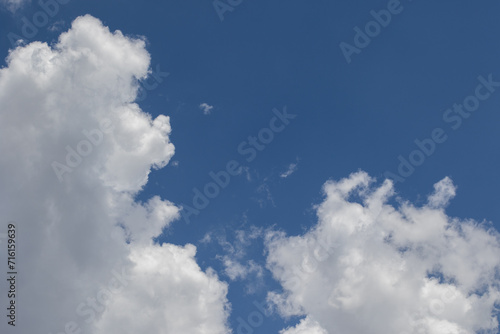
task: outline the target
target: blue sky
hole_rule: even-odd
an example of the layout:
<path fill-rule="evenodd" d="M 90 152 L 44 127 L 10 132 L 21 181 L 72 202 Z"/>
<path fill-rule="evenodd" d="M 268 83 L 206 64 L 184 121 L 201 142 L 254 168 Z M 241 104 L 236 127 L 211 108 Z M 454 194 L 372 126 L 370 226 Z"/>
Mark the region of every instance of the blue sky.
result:
<path fill-rule="evenodd" d="M 149 67 L 159 80 L 150 75 L 146 97 L 138 102 L 140 109 L 154 117 L 169 115 L 172 129 L 169 139 L 176 147 L 168 165 L 149 174 L 148 182 L 132 195 L 140 204 L 157 195 L 179 207 L 193 206 L 194 188 L 201 190 L 211 181 L 210 173 L 226 170 L 227 163 L 234 160 L 243 168 L 211 202 L 188 222 L 180 217 L 163 229 L 155 242 L 179 245 L 192 244 L 197 247 L 196 261 L 203 272 L 212 267 L 221 281 L 228 282 L 229 327 L 238 334 L 239 317 L 245 319 L 255 310 L 254 301 L 265 301 L 270 291 L 284 291 L 279 278 L 271 276 L 273 269 L 265 265 L 273 248 L 264 241 L 270 230 L 284 231 L 288 236 L 302 236 L 316 226 L 318 219 L 317 207 L 326 199 L 321 187 L 329 180 L 340 180 L 360 170 L 374 178 L 376 187 L 381 186 L 388 172 L 397 175 L 401 157 L 407 160 L 418 147 L 414 140 L 428 142 L 436 128 L 445 142 L 430 144 L 433 149 L 403 182 L 394 182 L 395 196 L 388 201 L 397 208 L 398 197 L 418 207 L 425 206 L 435 184 L 448 176 L 457 188 L 456 196 L 445 209 L 446 215 L 481 222 L 500 228 L 500 212 L 498 208 L 500 133 L 497 128 L 500 121 L 500 49 L 497 39 L 499 2 L 487 0 L 479 3 L 468 1 L 327 1 L 244 1 L 219 15 L 211 1 L 190 2 L 170 1 L 71 1 L 61 5 L 32 38 L 23 35 L 23 25 L 43 9 L 38 2 L 26 2 L 16 10 L 3 9 L 0 13 L 0 51 L 4 59 L 12 47 L 9 32 L 25 38 L 25 42 L 42 41 L 54 47 L 60 34 L 69 29 L 77 17 L 88 14 L 98 19 L 112 31 L 119 30 L 131 39 L 144 36 L 151 59 Z M 283 110 L 295 116 L 250 162 L 237 150 L 240 144 L 259 134 Z M 372 11 L 386 10 L 391 6 L 399 9 L 364 48 L 346 58 L 340 46 L 342 42 L 355 46 L 356 26 L 364 31 L 367 23 L 374 20 Z M 304 316 L 283 316 L 276 311 L 254 330 L 259 333 L 274 333 L 299 323 Z M 231 279 L 223 260 L 225 255 L 244 264 L 253 261 L 262 271 L 260 278 L 254 271 L 240 279 Z M 448 109 L 477 94 L 477 85 L 483 85 L 480 92 L 489 96 L 479 101 L 479 106 L 466 118 Z M 316 313 L 305 311 L 329 333 L 336 333 Z M 241 248 L 240 258 L 228 249 L 227 244 Z M 237 233 L 244 233 L 249 241 L 242 244 Z M 206 114 L 199 105 L 204 103 L 212 107 Z M 250 237 L 252 229 L 260 231 L 255 237 Z M 289 176 L 281 177 L 293 165 Z M 494 83 L 486 87 L 485 80 Z"/>

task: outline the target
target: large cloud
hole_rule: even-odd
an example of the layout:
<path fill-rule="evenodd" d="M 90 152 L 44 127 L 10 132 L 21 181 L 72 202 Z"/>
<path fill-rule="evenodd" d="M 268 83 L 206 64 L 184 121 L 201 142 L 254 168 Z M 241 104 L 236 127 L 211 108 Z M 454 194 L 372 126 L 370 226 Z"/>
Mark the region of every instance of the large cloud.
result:
<path fill-rule="evenodd" d="M 500 236 L 488 224 L 448 217 L 443 209 L 455 194 L 455 188 L 448 177 L 439 182 L 425 205 L 417 207 L 407 202 L 392 205 L 387 202 L 393 194 L 392 182 L 386 180 L 379 188 L 372 185 L 373 180 L 364 172 L 358 172 L 338 182 L 327 182 L 324 187 L 326 198 L 317 208 L 318 224 L 303 236 L 288 237 L 283 232 L 271 232 L 267 237 L 268 256 L 267 265 L 283 288 L 283 292 L 270 292 L 268 298 L 275 303 L 283 316 L 306 315 L 306 319 L 295 328 L 288 329 L 285 333 L 315 333 L 325 329 L 329 334 L 367 333 L 390 333 L 471 334 L 481 330 L 496 332 L 498 325 L 497 316 L 500 299 Z"/>
<path fill-rule="evenodd" d="M 143 40 L 128 38 L 118 31 L 112 33 L 95 18 L 85 15 L 76 19 L 69 31 L 61 35 L 58 43 L 52 47 L 44 43 L 35 42 L 11 51 L 7 59 L 7 67 L 0 70 L 0 185 L 0 212 L 2 233 L 6 232 L 6 221 L 16 221 L 18 228 L 17 333 L 136 333 L 140 330 L 157 333 L 227 333 L 228 304 L 226 299 L 227 287 L 211 270 L 204 272 L 195 264 L 195 246 L 154 245 L 151 240 L 178 216 L 178 207 L 155 196 L 145 203 L 137 203 L 133 198 L 147 182 L 150 169 L 164 167 L 175 152 L 169 140 L 170 128 L 169 118 L 162 115 L 153 120 L 134 103 L 138 88 L 137 80 L 147 77 L 150 59 Z M 7 332 L 6 321 L 1 321 L 0 332 Z"/>

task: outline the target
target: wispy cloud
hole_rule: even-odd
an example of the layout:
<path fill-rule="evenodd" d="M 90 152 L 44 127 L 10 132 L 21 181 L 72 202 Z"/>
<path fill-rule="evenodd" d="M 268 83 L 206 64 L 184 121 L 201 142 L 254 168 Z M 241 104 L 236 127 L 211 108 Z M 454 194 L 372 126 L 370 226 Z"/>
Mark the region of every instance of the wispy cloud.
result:
<path fill-rule="evenodd" d="M 20 8 L 28 2 L 30 1 L 26 0 L 0 0 L 0 3 L 4 6 L 10 11 L 14 13 L 14 12 Z"/>
<path fill-rule="evenodd" d="M 276 207 L 276 205 L 269 186 L 267 183 L 267 177 L 262 184 L 258 187 L 256 191 L 259 196 L 256 200 L 259 204 L 259 207 L 262 208 L 266 207 L 268 203 L 271 203 L 273 207 Z"/>
<path fill-rule="evenodd" d="M 48 28 L 49 31 L 54 32 L 61 31 L 63 28 L 65 24 L 65 21 L 63 20 L 59 20 L 55 22 Z"/>
<path fill-rule="evenodd" d="M 288 167 L 288 169 L 284 172 L 280 174 L 281 179 L 282 178 L 286 178 L 292 175 L 298 168 L 298 163 L 291 163 Z"/>
<path fill-rule="evenodd" d="M 211 112 L 214 107 L 206 103 L 201 103 L 199 106 L 199 107 L 203 112 L 204 116 L 205 115 L 211 114 Z"/>
<path fill-rule="evenodd" d="M 211 243 L 215 243 L 222 248 L 222 252 L 215 257 L 221 262 L 223 268 L 222 273 L 229 278 L 230 281 L 241 281 L 245 282 L 245 290 L 247 294 L 255 293 L 259 288 L 263 286 L 264 266 L 253 259 L 249 256 L 248 252 L 254 245 L 257 240 L 263 238 L 265 232 L 262 228 L 252 225 L 247 228 L 230 232 L 225 229 L 217 232 L 211 231 L 205 234 L 203 238 L 198 243 L 205 246 Z M 243 225 L 247 224 L 247 219 L 246 214 L 243 214 Z"/>

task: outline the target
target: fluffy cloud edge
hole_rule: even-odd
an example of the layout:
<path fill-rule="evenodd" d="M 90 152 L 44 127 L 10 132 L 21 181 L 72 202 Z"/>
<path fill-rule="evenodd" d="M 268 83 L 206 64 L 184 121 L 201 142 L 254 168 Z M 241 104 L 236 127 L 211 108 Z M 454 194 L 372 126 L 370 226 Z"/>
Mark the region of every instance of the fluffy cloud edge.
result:
<path fill-rule="evenodd" d="M 403 201 L 398 208 L 387 203 L 394 194 L 393 184 L 388 179 L 379 186 L 374 186 L 374 181 L 366 172 L 357 172 L 339 181 L 328 181 L 324 186 L 325 200 L 316 207 L 319 222 L 302 236 L 287 236 L 284 232 L 272 231 L 267 234 L 267 266 L 277 281 L 281 283 L 283 291 L 269 292 L 268 300 L 276 306 L 283 317 L 300 316 L 315 320 L 328 333 L 372 332 L 417 333 L 421 330 L 436 334 L 446 331 L 455 334 L 472 334 L 479 330 L 493 330 L 498 328 L 497 307 L 500 300 L 500 260 L 496 254 L 500 254 L 500 236 L 494 229 L 472 221 L 448 217 L 443 210 L 457 191 L 450 178 L 445 178 L 436 184 L 425 205 L 418 207 Z M 286 331 L 299 330 L 300 326 Z"/>
<path fill-rule="evenodd" d="M 4 217 L 17 222 L 23 237 L 18 256 L 22 259 L 22 292 L 19 299 L 25 321 L 20 321 L 16 327 L 25 333 L 71 331 L 80 330 L 84 333 L 134 333 L 145 328 L 157 333 L 179 332 L 186 333 L 230 333 L 227 322 L 230 308 L 227 298 L 227 287 L 210 268 L 204 271 L 196 264 L 196 248 L 191 245 L 153 244 L 152 239 L 179 217 L 179 208 L 167 200 L 154 196 L 144 202 L 134 200 L 147 182 L 151 169 L 164 167 L 176 151 L 169 138 L 171 131 L 169 116 L 160 115 L 154 119 L 135 103 L 139 89 L 138 81 L 150 73 L 150 56 L 145 47 L 144 39 L 130 38 L 117 31 L 112 32 L 93 16 L 85 15 L 74 20 L 70 29 L 60 35 L 58 43 L 53 46 L 40 42 L 33 42 L 10 51 L 6 67 L 0 69 L 0 102 L 5 110 L 0 115 L 0 153 L 5 158 L 0 165 L 0 176 L 3 186 L 0 192 L 0 211 Z M 184 292 L 184 298 L 171 294 Z M 0 330 L 7 330 L 3 321 Z"/>

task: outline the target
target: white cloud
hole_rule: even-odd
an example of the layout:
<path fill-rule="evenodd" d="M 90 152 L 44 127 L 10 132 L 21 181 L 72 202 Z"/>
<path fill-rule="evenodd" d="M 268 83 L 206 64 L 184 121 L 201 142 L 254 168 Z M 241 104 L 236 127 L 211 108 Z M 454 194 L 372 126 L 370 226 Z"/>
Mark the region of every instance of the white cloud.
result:
<path fill-rule="evenodd" d="M 312 320 L 308 317 L 307 317 L 303 319 L 302 318 L 301 322 L 294 327 L 283 330 L 280 331 L 280 334 L 328 334 L 326 330 L 321 327 L 317 322 Z"/>
<path fill-rule="evenodd" d="M 0 70 L 0 185 L 0 213 L 3 221 L 16 221 L 18 226 L 18 318 L 15 329 L 22 333 L 53 333 L 81 331 L 94 334 L 135 333 L 142 331 L 162 333 L 229 333 L 226 323 L 228 314 L 227 284 L 220 281 L 212 270 L 202 271 L 195 262 L 195 246 L 153 245 L 152 238 L 179 216 L 177 206 L 156 196 L 143 203 L 136 202 L 134 198 L 147 182 L 151 168 L 160 168 L 166 165 L 174 153 L 174 146 L 169 142 L 170 126 L 169 117 L 161 115 L 153 119 L 135 104 L 139 79 L 148 76 L 150 59 L 143 40 L 125 37 L 118 31 L 112 33 L 95 18 L 86 16 L 75 19 L 69 31 L 61 35 L 58 43 L 53 47 L 37 42 L 12 50 L 7 59 L 7 67 Z M 62 166 L 67 164 L 68 147 L 75 150 L 60 181 L 53 169 L 54 160 Z M 109 120 L 113 130 L 99 134 L 103 120 Z M 1 321 L 0 332 L 8 332 L 6 321 Z"/>
<path fill-rule="evenodd" d="M 1 2 L 9 11 L 14 12 L 23 6 L 27 3 L 31 1 L 29 0 L 1 0 Z"/>
<path fill-rule="evenodd" d="M 248 259 L 247 250 L 256 239 L 262 238 L 263 234 L 263 230 L 252 225 L 248 230 L 239 230 L 235 231 L 235 239 L 231 244 L 223 234 L 216 237 L 217 242 L 224 249 L 224 254 L 216 256 L 224 267 L 224 273 L 231 281 L 244 280 L 248 281 L 245 288 L 247 293 L 253 293 L 263 285 L 264 267 L 252 259 Z M 213 237 L 212 233 L 207 233 L 200 242 L 207 243 L 211 242 Z"/>
<path fill-rule="evenodd" d="M 210 114 L 212 110 L 214 107 L 206 103 L 203 103 L 199 105 L 199 107 L 203 112 L 204 115 L 206 115 Z"/>
<path fill-rule="evenodd" d="M 296 163 L 291 163 L 288 167 L 286 171 L 280 174 L 281 179 L 282 178 L 286 178 L 293 174 L 297 169 L 298 168 L 298 164 Z"/>
<path fill-rule="evenodd" d="M 371 185 L 373 181 L 365 172 L 358 172 L 338 182 L 327 182 L 324 187 L 326 198 L 317 208 L 318 224 L 301 236 L 288 237 L 283 232 L 270 232 L 267 236 L 268 259 L 266 264 L 283 288 L 283 293 L 271 292 L 267 298 L 275 303 L 283 316 L 305 316 L 314 320 L 329 333 L 431 333 L 473 334 L 480 330 L 498 330 L 495 307 L 500 301 L 500 235 L 484 224 L 448 217 L 443 210 L 455 193 L 455 188 L 448 177 L 435 185 L 435 192 L 429 196 L 428 204 L 420 208 L 405 202 L 396 207 L 386 203 L 393 194 L 392 182 L 387 181 L 377 188 Z M 284 333 L 299 332 L 299 326 Z M 352 195 L 361 202 L 350 200 Z"/>
<path fill-rule="evenodd" d="M 434 193 L 429 196 L 428 201 L 428 205 L 434 208 L 445 207 L 449 202 L 456 194 L 456 188 L 453 184 L 451 178 L 447 177 L 442 180 L 434 185 Z"/>
<path fill-rule="evenodd" d="M 103 314 L 102 318 L 97 324 L 96 333 L 137 333 L 141 332 L 162 333 L 228 333 L 223 321 L 228 315 L 229 310 L 223 307 L 227 292 L 227 284 L 220 282 L 214 272 L 210 270 L 205 273 L 201 271 L 194 259 L 196 248 L 190 244 L 184 247 L 164 244 L 163 247 L 147 247 L 134 249 L 130 257 L 138 264 L 134 268 L 131 275 L 131 284 L 125 288 L 123 292 L 112 299 Z"/>
<path fill-rule="evenodd" d="M 222 256 L 223 265 L 225 266 L 225 274 L 232 280 L 245 279 L 250 274 L 254 273 L 258 278 L 262 278 L 263 274 L 263 268 L 254 261 L 250 260 L 243 264 L 235 260 L 228 256 Z"/>

